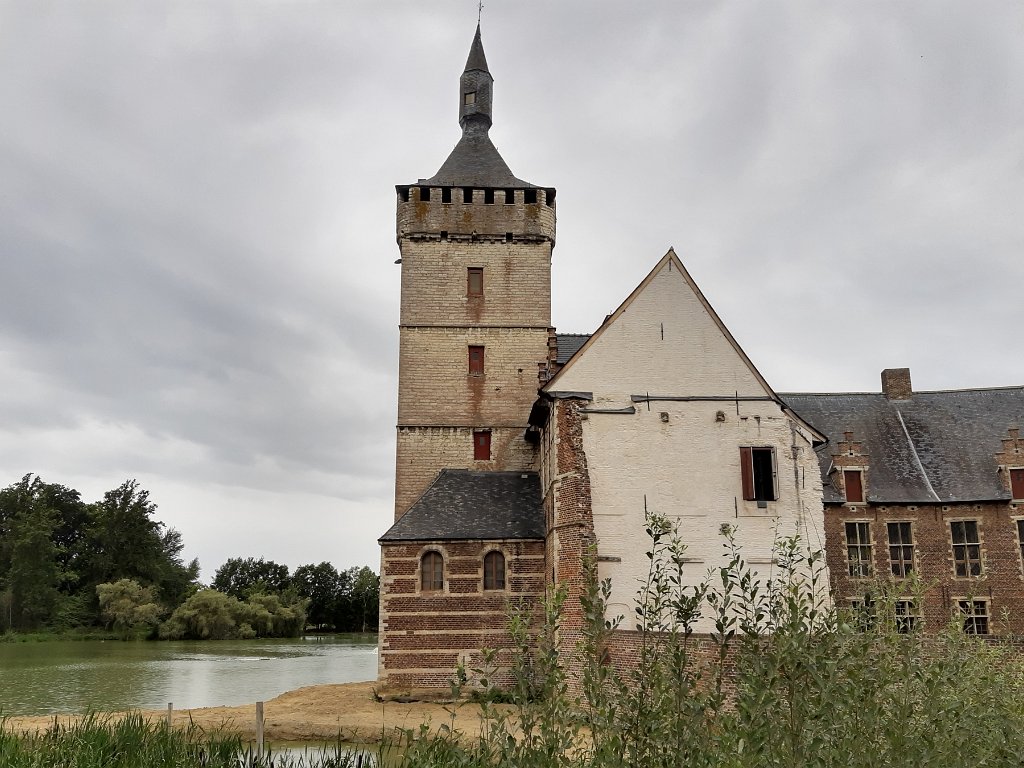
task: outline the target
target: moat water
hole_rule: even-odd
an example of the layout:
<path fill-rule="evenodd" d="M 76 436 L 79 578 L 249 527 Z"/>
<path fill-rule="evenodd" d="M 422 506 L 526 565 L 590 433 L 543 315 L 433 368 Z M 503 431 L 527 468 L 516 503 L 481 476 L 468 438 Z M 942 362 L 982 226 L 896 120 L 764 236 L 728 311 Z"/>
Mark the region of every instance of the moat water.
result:
<path fill-rule="evenodd" d="M 170 701 L 176 709 L 224 705 L 229 706 L 269 700 L 289 690 L 311 685 L 374 680 L 377 673 L 376 634 L 352 634 L 280 640 L 170 642 L 54 641 L 50 642 L 0 643 L 0 715 L 37 715 L 70 712 L 165 708 Z"/>

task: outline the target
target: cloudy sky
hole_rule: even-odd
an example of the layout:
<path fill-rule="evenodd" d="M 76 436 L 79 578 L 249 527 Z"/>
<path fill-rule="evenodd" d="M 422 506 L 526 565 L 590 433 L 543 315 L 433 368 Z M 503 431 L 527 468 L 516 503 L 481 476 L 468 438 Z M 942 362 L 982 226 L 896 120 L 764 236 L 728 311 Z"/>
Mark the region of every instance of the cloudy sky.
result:
<path fill-rule="evenodd" d="M 379 563 L 375 541 L 391 519 L 396 409 L 398 287 L 394 185 L 434 175 L 459 136 L 456 89 L 476 24 L 476 0 L 271 2 L 222 0 L 54 2 L 0 2 L 0 485 L 29 472 L 79 489 L 90 502 L 129 477 L 138 478 L 209 577 L 230 556 L 263 556 L 291 565 L 329 560 L 339 567 Z M 625 2 L 490 0 L 483 9 L 483 40 L 495 83 L 494 141 L 517 177 L 558 189 L 558 243 L 554 255 L 554 321 L 562 332 L 590 332 L 672 245 L 755 364 L 778 391 L 877 391 L 881 368 L 910 366 L 918 390 L 1024 384 L 1024 5 L 1019 2 Z"/>

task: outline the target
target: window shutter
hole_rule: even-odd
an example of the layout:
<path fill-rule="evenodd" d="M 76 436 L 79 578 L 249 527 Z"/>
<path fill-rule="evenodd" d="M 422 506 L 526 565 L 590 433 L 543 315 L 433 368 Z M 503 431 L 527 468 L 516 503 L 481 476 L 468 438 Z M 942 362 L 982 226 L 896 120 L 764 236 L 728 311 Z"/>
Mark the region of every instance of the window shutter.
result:
<path fill-rule="evenodd" d="M 1024 468 L 1015 468 L 1009 470 L 1010 474 L 1011 495 L 1013 499 L 1024 499 Z"/>
<path fill-rule="evenodd" d="M 844 473 L 844 482 L 846 498 L 847 502 L 854 503 L 861 503 L 864 501 L 862 481 L 862 476 L 860 470 L 846 470 Z"/>
<path fill-rule="evenodd" d="M 752 451 L 751 447 L 740 447 L 742 490 L 744 500 L 754 500 L 755 496 L 753 474 Z"/>

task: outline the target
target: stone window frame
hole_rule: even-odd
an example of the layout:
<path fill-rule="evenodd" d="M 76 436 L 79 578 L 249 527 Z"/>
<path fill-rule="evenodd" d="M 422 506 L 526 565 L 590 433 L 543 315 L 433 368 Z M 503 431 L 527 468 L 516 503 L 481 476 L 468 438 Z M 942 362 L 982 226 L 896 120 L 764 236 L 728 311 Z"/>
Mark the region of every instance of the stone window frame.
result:
<path fill-rule="evenodd" d="M 1018 576 L 1024 581 L 1024 515 L 1011 515 L 1010 520 L 1014 527 L 1017 544 L 1017 552 L 1019 568 Z"/>
<path fill-rule="evenodd" d="M 985 564 L 984 539 L 983 528 L 981 519 L 975 516 L 968 516 L 964 515 L 945 519 L 950 553 L 950 561 L 953 578 L 960 580 L 984 578 L 987 572 Z M 957 566 L 956 547 L 978 546 L 978 573 L 974 574 L 970 573 L 971 560 L 968 549 L 966 560 L 966 573 L 960 576 L 957 572 Z M 953 527 L 954 523 L 974 523 L 977 531 L 977 542 L 956 543 L 953 538 Z"/>
<path fill-rule="evenodd" d="M 449 578 L 449 557 L 447 552 L 443 546 L 434 544 L 422 547 L 417 556 L 417 565 L 416 594 L 432 595 L 443 594 L 448 592 Z M 441 572 L 442 582 L 441 587 L 436 589 L 423 589 L 423 567 L 425 557 L 431 553 L 437 554 L 441 557 L 442 563 Z"/>
<path fill-rule="evenodd" d="M 866 467 L 856 466 L 841 466 L 844 501 L 845 505 L 853 507 L 859 507 L 868 505 L 867 497 L 866 478 Z M 851 501 L 848 497 L 846 483 L 846 472 L 859 473 L 860 479 L 861 500 L 857 501 Z"/>
<path fill-rule="evenodd" d="M 848 578 L 857 580 L 870 579 L 874 578 L 875 570 L 874 556 L 875 551 L 871 528 L 872 519 L 855 518 L 855 519 L 843 519 L 843 536 L 846 543 L 846 560 Z M 848 533 L 850 524 L 867 526 L 867 535 L 865 540 L 861 540 L 859 536 L 856 543 L 851 544 Z M 863 554 L 863 550 L 867 550 L 868 556 L 866 560 L 861 556 L 855 561 L 850 559 L 850 548 L 857 548 L 859 556 Z M 853 572 L 853 565 L 867 563 L 867 572 L 858 574 Z"/>
<path fill-rule="evenodd" d="M 953 596 L 952 601 L 959 617 L 963 619 L 962 631 L 966 634 L 981 636 L 992 636 L 992 614 L 991 607 L 992 601 L 990 597 L 967 596 Z M 964 604 L 971 604 L 971 613 L 967 613 L 964 608 Z M 977 607 L 980 603 L 983 607 L 984 613 L 977 613 Z M 978 632 L 979 618 L 984 631 Z M 974 628 L 971 631 L 967 630 L 969 626 Z"/>
<path fill-rule="evenodd" d="M 897 634 L 909 634 L 915 631 L 923 621 L 923 617 L 921 601 L 911 596 L 899 596 L 894 599 L 893 608 Z"/>
<path fill-rule="evenodd" d="M 508 575 L 510 558 L 509 554 L 503 547 L 497 546 L 487 546 L 483 553 L 480 560 L 481 566 L 481 591 L 487 593 L 500 593 L 509 591 L 509 580 Z M 492 554 L 499 554 L 502 558 L 502 586 L 490 588 L 486 587 L 487 576 L 486 567 L 486 559 Z"/>
<path fill-rule="evenodd" d="M 917 555 L 918 551 L 916 537 L 916 533 L 914 529 L 915 523 L 915 519 L 885 519 L 886 531 L 887 557 L 889 564 L 889 571 L 891 575 L 896 578 L 908 578 L 912 572 L 918 571 Z M 898 547 L 902 548 L 907 546 L 911 547 L 910 569 L 906 571 L 901 575 L 894 572 L 893 568 L 896 563 L 893 559 L 892 554 L 893 547 Z M 908 524 L 910 527 L 910 543 L 902 542 L 897 545 L 893 545 L 890 535 L 889 524 Z M 904 562 L 901 558 L 900 562 Z"/>

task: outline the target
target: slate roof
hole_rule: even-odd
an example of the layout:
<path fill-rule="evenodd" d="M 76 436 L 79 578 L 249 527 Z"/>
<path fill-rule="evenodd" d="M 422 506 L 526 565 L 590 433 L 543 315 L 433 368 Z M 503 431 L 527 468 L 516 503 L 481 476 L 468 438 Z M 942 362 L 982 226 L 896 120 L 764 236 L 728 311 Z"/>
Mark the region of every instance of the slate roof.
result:
<path fill-rule="evenodd" d="M 539 475 L 534 472 L 491 472 L 451 469 L 443 469 L 424 493 L 400 519 L 380 538 L 380 542 L 482 539 L 488 540 L 509 539 L 543 539 L 545 534 Z"/>
<path fill-rule="evenodd" d="M 909 400 L 888 400 L 883 394 L 780 394 L 783 401 L 805 420 L 829 436 L 829 443 L 818 449 L 826 502 L 842 502 L 845 498 L 832 486 L 828 473 L 836 446 L 845 431 L 853 432 L 853 439 L 862 443 L 862 451 L 868 455 L 867 500 L 876 503 L 924 503 L 1001 500 L 1011 498 L 997 470 L 995 454 L 1001 451 L 1008 428 L 1024 426 L 1024 387 L 927 392 L 914 392 Z"/>
<path fill-rule="evenodd" d="M 486 132 L 467 130 L 436 174 L 429 179 L 421 180 L 421 183 L 443 186 L 461 186 L 523 188 L 535 188 L 535 186 L 514 176 L 509 168 L 494 146 Z"/>
<path fill-rule="evenodd" d="M 561 365 L 565 364 L 586 342 L 590 338 L 590 334 L 556 334 L 557 351 L 556 362 Z"/>

